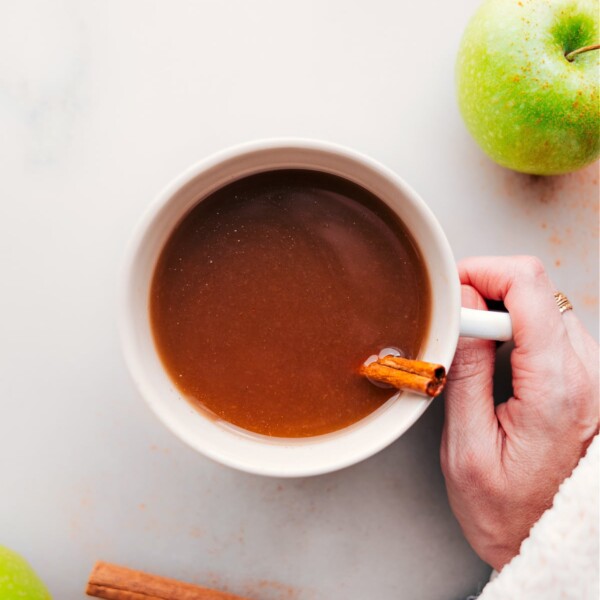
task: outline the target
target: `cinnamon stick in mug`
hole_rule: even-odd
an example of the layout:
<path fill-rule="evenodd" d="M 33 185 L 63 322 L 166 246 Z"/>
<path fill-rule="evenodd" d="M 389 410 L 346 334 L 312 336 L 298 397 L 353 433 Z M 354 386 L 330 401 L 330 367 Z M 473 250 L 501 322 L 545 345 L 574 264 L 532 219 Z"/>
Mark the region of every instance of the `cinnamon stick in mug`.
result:
<path fill-rule="evenodd" d="M 372 380 L 388 384 L 400 390 L 410 390 L 431 397 L 439 395 L 443 390 L 446 380 L 446 368 L 442 365 L 388 355 L 368 364 L 363 364 L 360 369 L 360 373 Z"/>

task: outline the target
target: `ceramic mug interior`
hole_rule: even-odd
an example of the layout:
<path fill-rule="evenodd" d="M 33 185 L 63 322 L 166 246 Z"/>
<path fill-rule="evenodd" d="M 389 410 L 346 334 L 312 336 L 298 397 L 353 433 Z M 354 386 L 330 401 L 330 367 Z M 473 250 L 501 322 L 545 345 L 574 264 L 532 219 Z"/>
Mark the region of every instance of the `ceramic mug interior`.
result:
<path fill-rule="evenodd" d="M 283 169 L 308 169 L 334 174 L 356 183 L 374 194 L 396 212 L 415 238 L 427 267 L 432 293 L 431 321 L 421 356 L 425 360 L 439 363 L 449 367 L 455 351 L 459 333 L 460 287 L 451 249 L 439 224 L 427 206 L 401 178 L 375 161 L 356 152 L 333 144 L 307 140 L 267 140 L 233 147 L 193 166 L 175 180 L 160 194 L 139 223 L 128 248 L 121 284 L 120 329 L 123 349 L 127 364 L 138 390 L 161 421 L 182 440 L 201 453 L 228 466 L 257 474 L 287 477 L 315 475 L 343 468 L 371 456 L 394 441 L 412 425 L 432 401 L 411 393 L 393 396 L 381 407 L 364 419 L 345 429 L 321 436 L 289 439 L 267 437 L 240 429 L 194 408 L 181 394 L 169 378 L 156 352 L 149 320 L 149 292 L 156 261 L 172 230 L 196 204 L 214 191 L 235 180 L 254 173 Z"/>

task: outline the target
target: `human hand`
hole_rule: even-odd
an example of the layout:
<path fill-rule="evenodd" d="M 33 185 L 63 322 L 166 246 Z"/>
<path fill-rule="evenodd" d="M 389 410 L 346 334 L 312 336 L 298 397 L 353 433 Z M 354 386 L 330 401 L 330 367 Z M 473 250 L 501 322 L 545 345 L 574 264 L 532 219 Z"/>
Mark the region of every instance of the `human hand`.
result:
<path fill-rule="evenodd" d="M 560 314 L 553 296 L 555 290 L 540 261 L 532 257 L 483 257 L 466 259 L 459 264 L 463 307 L 486 309 L 484 298 L 503 301 L 512 318 L 514 343 L 511 359 L 514 397 L 494 407 L 493 382 L 495 342 L 460 338 L 446 388 L 446 413 L 441 449 L 441 462 L 451 506 L 467 539 L 481 558 L 499 570 L 517 554 L 531 527 L 550 506 L 560 483 L 569 476 L 598 430 L 599 417 L 598 368 L 598 345 L 571 310 Z"/>

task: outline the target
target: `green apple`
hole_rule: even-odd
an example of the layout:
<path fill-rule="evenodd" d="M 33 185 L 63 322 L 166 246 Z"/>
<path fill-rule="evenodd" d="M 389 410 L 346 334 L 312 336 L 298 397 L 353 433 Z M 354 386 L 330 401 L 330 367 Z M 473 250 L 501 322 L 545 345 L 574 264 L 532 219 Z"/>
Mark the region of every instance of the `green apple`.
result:
<path fill-rule="evenodd" d="M 458 56 L 456 71 L 459 106 L 469 131 L 487 154 L 499 164 L 518 171 L 539 175 L 561 174 L 578 169 L 594 161 L 600 154 L 600 118 L 599 7 L 598 0 L 485 0 L 470 22 L 464 34 Z"/>
<path fill-rule="evenodd" d="M 30 566 L 21 556 L 5 547 L 0 546 L 0 599 L 5 600 L 50 600 L 51 597 L 44 585 Z"/>

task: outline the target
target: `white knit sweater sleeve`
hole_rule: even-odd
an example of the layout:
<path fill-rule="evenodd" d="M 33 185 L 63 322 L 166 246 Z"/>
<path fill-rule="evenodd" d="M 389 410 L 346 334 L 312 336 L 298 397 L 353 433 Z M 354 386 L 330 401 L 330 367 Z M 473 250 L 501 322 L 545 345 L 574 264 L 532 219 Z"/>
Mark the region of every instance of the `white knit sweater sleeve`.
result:
<path fill-rule="evenodd" d="M 599 436 L 596 436 L 587 452 L 569 478 L 563 482 L 554 498 L 552 507 L 546 511 L 532 529 L 528 538 L 522 543 L 519 554 L 485 587 L 478 600 L 515 600 L 519 599 L 534 600 L 596 600 L 600 599 L 599 584 L 599 531 L 600 445 Z"/>

